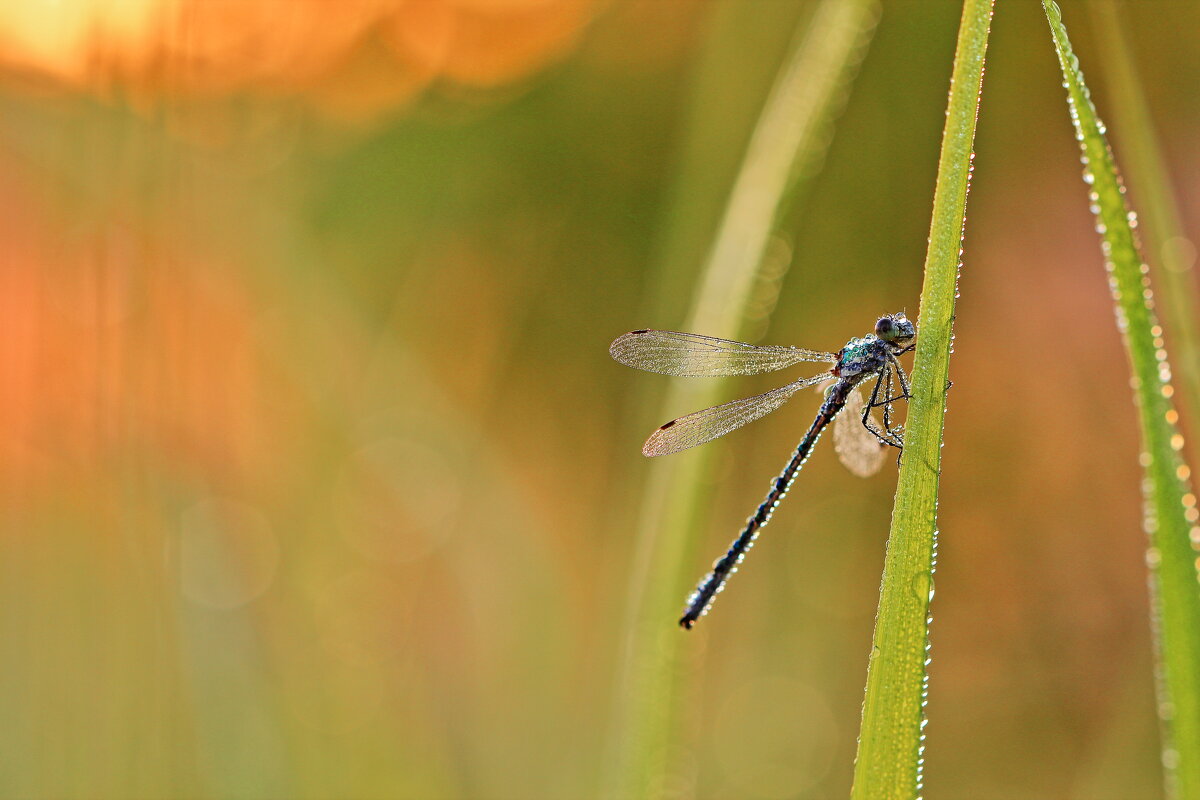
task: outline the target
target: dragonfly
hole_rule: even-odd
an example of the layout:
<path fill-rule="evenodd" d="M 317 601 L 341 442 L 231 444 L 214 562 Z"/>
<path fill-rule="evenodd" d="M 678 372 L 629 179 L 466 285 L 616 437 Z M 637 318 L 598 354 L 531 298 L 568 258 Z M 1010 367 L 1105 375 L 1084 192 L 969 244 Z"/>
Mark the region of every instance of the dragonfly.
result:
<path fill-rule="evenodd" d="M 618 337 L 609 347 L 613 359 L 630 367 L 666 375 L 684 377 L 712 377 L 755 374 L 780 370 L 802 362 L 827 363 L 831 369 L 758 395 L 722 404 L 669 421 L 653 432 L 643 446 L 642 453 L 650 458 L 674 453 L 711 441 L 775 411 L 805 387 L 828 383 L 818 412 L 781 473 L 772 481 L 770 490 L 725 554 L 717 559 L 687 600 L 679 625 L 688 630 L 708 611 L 791 486 L 827 426 L 836 419 L 833 433 L 835 450 L 842 462 L 855 474 L 866 477 L 878 471 L 889 447 L 903 449 L 903 426 L 894 423 L 894 403 L 910 398 L 910 383 L 898 357 L 915 348 L 916 328 L 903 312 L 879 317 L 872 333 L 851 340 L 835 354 L 789 346 L 761 346 L 689 333 L 659 330 L 637 330 Z M 869 399 L 863 400 L 862 389 L 870 385 Z M 879 408 L 883 423 L 874 417 Z"/>

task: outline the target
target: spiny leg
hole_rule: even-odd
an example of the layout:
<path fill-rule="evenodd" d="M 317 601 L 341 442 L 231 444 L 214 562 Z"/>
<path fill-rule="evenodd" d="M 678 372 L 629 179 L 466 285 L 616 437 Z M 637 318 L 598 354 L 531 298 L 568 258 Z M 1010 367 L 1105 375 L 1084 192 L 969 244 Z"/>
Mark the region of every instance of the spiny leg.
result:
<path fill-rule="evenodd" d="M 901 465 L 903 453 L 903 438 L 901 426 L 892 427 L 891 420 L 892 403 L 902 399 L 909 399 L 911 395 L 909 382 L 902 366 L 894 355 L 889 355 L 890 367 L 895 368 L 897 379 L 901 385 L 901 394 L 893 397 L 892 392 L 892 377 L 889 369 L 887 381 L 886 394 L 890 396 L 884 403 L 884 425 L 886 432 L 900 443 L 899 447 L 900 451 L 897 455 L 897 468 Z"/>
<path fill-rule="evenodd" d="M 893 395 L 892 380 L 892 374 L 888 372 L 886 391 L 887 398 L 876 405 L 884 407 L 884 427 L 889 435 L 902 442 L 900 426 L 893 427 L 890 420 L 893 403 L 900 400 L 907 400 L 911 398 L 910 385 L 906 374 L 896 355 L 888 354 L 890 368 L 895 370 L 896 377 L 902 389 L 899 395 Z M 905 352 L 913 347 L 913 345 L 901 352 Z"/>
<path fill-rule="evenodd" d="M 881 404 L 879 400 L 880 389 L 890 372 L 889 368 L 885 366 L 878 376 L 872 391 L 870 399 L 865 405 L 862 416 L 862 423 L 865 428 L 882 443 L 899 448 L 903 446 L 890 430 L 886 433 L 876 426 L 870 416 L 873 409 L 884 405 L 886 415 L 886 403 Z"/>
<path fill-rule="evenodd" d="M 893 429 L 890 419 L 893 401 L 890 398 L 885 404 L 883 413 L 885 430 L 896 438 L 901 444 L 897 457 L 897 469 L 901 466 L 903 452 L 903 439 L 899 430 Z M 887 394 L 891 396 L 892 390 L 892 383 L 891 372 L 889 369 L 888 378 Z M 898 397 L 894 399 L 904 399 L 908 397 L 908 393 L 906 388 L 902 389 L 903 397 Z M 902 371 L 897 361 L 895 365 L 899 375 L 902 375 Z"/>
<path fill-rule="evenodd" d="M 873 408 L 881 408 L 900 400 L 906 400 L 911 399 L 910 384 L 902 367 L 894 355 L 889 354 L 889 362 L 882 371 L 887 373 L 887 384 L 885 390 L 886 399 L 878 400 L 873 397 L 872 402 L 867 405 Z M 893 387 L 891 371 L 893 368 L 896 372 L 896 376 L 901 386 L 901 394 L 892 395 Z"/>
<path fill-rule="evenodd" d="M 883 403 L 883 416 L 884 428 L 887 433 L 903 446 L 903 439 L 900 427 L 893 427 L 891 417 L 894 402 L 901 399 L 907 399 L 909 395 L 906 390 L 899 396 L 892 396 L 893 386 L 892 371 L 887 369 L 886 393 L 890 397 Z"/>
<path fill-rule="evenodd" d="M 893 378 L 891 369 L 885 368 L 886 381 L 885 392 L 889 399 L 883 401 L 883 411 L 882 413 L 884 430 L 890 435 L 895 435 L 891 423 L 892 400 L 891 397 L 893 389 Z"/>
<path fill-rule="evenodd" d="M 911 396 L 910 385 L 906 374 L 896 355 L 889 353 L 889 360 L 896 371 L 901 388 L 902 394 L 897 399 L 909 399 Z M 914 345 L 906 349 L 911 349 Z"/>

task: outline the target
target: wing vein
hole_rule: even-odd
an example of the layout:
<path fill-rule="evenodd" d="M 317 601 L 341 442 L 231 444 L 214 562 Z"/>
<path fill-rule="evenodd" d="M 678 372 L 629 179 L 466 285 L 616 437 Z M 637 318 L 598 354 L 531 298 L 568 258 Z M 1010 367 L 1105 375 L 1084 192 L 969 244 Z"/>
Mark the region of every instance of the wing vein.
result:
<path fill-rule="evenodd" d="M 632 332 L 617 338 L 610 347 L 610 353 L 615 360 L 628 366 L 656 373 L 684 377 L 711 377 L 754 374 L 778 370 L 802 362 L 836 363 L 835 354 L 795 347 L 771 345 L 762 346 L 694 334 L 671 331 L 645 330 Z"/>
<path fill-rule="evenodd" d="M 690 414 L 667 423 L 652 433 L 643 446 L 642 454 L 652 457 L 673 453 L 699 445 L 724 435 L 779 408 L 800 389 L 825 380 L 830 376 L 823 374 L 802 379 L 762 394 L 729 402 Z"/>

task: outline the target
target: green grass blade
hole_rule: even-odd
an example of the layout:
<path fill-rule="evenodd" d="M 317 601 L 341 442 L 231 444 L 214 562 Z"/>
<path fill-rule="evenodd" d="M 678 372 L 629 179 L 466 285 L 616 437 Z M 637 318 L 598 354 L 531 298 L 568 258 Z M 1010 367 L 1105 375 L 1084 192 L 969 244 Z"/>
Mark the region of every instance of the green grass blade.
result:
<path fill-rule="evenodd" d="M 1082 150 L 1085 171 L 1115 301 L 1117 318 L 1132 368 L 1143 443 L 1142 461 L 1145 467 L 1146 527 L 1152 541 L 1147 560 L 1151 566 L 1159 676 L 1160 713 L 1164 724 L 1163 758 L 1169 791 L 1186 800 L 1200 799 L 1200 589 L 1196 565 L 1196 546 L 1200 544 L 1200 512 L 1188 481 L 1190 473 L 1180 454 L 1183 442 L 1175 424 L 1178 416 L 1172 405 L 1171 373 L 1155 313 L 1146 266 L 1142 261 L 1120 178 L 1067 35 L 1058 7 L 1049 0 L 1042 0 L 1068 91 L 1071 115 Z"/>
<path fill-rule="evenodd" d="M 978 106 L 992 11 L 991 0 L 965 0 L 959 33 L 938 170 L 918 324 L 919 332 L 901 468 L 889 539 L 865 694 L 852 797 L 864 800 L 919 797 L 922 786 L 923 740 L 929 609 L 936 549 L 936 511 L 947 381 L 957 283 Z"/>
<path fill-rule="evenodd" d="M 702 274 L 685 329 L 733 338 L 741 330 L 778 211 L 801 164 L 819 154 L 878 17 L 877 0 L 824 0 L 796 36 L 755 127 Z M 662 458 L 653 463 L 637 526 L 638 551 L 631 575 L 629 607 L 611 745 L 613 749 L 604 792 L 610 797 L 635 798 L 662 794 L 657 782 L 672 769 L 666 754 L 675 750 L 679 697 L 684 688 L 679 680 L 681 648 L 694 643 L 696 633 L 686 634 L 675 625 L 685 598 L 699 574 L 693 554 L 697 516 L 711 466 L 712 450 L 704 449 L 688 458 Z M 664 406 L 664 418 L 684 408 L 700 408 L 716 402 L 719 381 L 673 381 Z"/>
<path fill-rule="evenodd" d="M 1200 302 L 1200 287 L 1195 266 L 1178 244 L 1185 239 L 1180 214 L 1173 200 L 1174 194 L 1142 87 L 1126 41 L 1119 6 L 1112 0 L 1095 0 L 1087 5 L 1107 58 L 1101 64 L 1111 86 L 1114 122 L 1121 135 L 1118 145 L 1125 143 L 1123 162 L 1128 180 L 1140 208 L 1139 227 L 1155 282 L 1160 285 L 1167 340 L 1175 357 L 1175 368 L 1181 390 L 1178 400 L 1192 431 L 1200 430 Z"/>

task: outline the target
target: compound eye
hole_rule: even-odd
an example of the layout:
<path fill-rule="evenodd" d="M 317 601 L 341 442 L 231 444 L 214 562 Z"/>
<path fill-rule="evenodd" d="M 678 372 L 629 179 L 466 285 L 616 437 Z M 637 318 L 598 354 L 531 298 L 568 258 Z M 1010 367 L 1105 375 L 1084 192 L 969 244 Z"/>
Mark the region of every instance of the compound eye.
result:
<path fill-rule="evenodd" d="M 878 338 L 887 341 L 893 340 L 899 333 L 899 327 L 891 316 L 880 317 L 875 326 L 875 333 Z"/>

